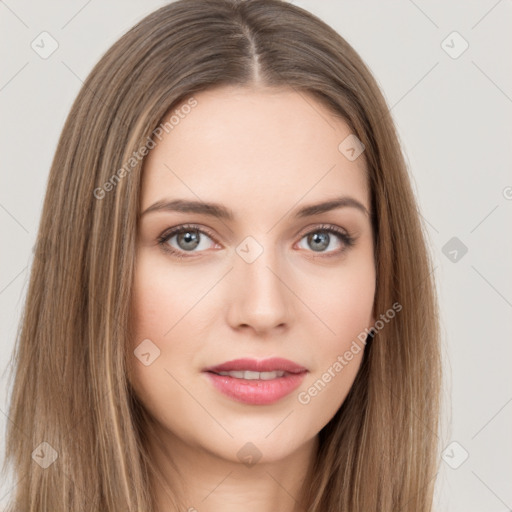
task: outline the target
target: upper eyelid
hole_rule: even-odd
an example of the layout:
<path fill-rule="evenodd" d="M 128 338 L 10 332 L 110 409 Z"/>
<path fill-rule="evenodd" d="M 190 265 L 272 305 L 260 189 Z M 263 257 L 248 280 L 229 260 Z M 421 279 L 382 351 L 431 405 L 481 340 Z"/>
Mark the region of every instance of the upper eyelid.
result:
<path fill-rule="evenodd" d="M 180 233 L 180 231 L 184 231 L 188 229 L 198 231 L 208 236 L 218 243 L 216 237 L 211 233 L 209 229 L 199 225 L 189 224 L 182 224 L 165 230 L 159 238 L 164 238 L 168 239 Z"/>

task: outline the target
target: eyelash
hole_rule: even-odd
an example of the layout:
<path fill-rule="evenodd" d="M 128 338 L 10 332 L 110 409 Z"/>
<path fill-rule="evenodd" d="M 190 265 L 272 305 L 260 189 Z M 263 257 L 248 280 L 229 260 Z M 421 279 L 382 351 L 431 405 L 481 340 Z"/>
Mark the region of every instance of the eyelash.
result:
<path fill-rule="evenodd" d="M 157 240 L 162 249 L 167 252 L 180 259 L 183 258 L 194 257 L 194 253 L 187 255 L 185 251 L 180 251 L 169 246 L 168 241 L 174 236 L 189 231 L 196 231 L 209 237 L 216 243 L 218 243 L 213 235 L 208 229 L 192 224 L 184 224 L 166 231 L 159 236 Z M 334 225 L 327 225 L 323 224 L 301 235 L 300 240 L 311 234 L 318 232 L 325 232 L 337 235 L 345 246 L 341 249 L 324 253 L 320 253 L 312 258 L 321 257 L 331 257 L 340 255 L 353 246 L 357 238 L 350 235 L 344 230 Z"/>

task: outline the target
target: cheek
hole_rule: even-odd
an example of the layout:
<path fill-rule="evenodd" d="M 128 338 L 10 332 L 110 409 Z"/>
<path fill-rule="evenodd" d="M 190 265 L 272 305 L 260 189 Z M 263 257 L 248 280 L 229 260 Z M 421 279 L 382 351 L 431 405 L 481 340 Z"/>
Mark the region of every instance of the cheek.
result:
<path fill-rule="evenodd" d="M 179 282 L 179 276 L 170 276 L 168 270 L 160 264 L 158 260 L 148 258 L 143 255 L 139 259 L 135 272 L 132 306 L 132 317 L 135 329 L 139 336 L 147 336 L 151 333 L 158 332 L 160 336 L 172 327 L 172 320 L 180 304 L 180 296 L 175 291 L 182 289 Z"/>
<path fill-rule="evenodd" d="M 311 288 L 306 300 L 318 318 L 311 317 L 310 324 L 314 322 L 318 328 L 316 337 L 315 366 L 299 391 L 298 402 L 313 415 L 320 428 L 328 422 L 340 407 L 349 391 L 360 367 L 364 353 L 367 329 L 373 325 L 372 315 L 375 290 L 375 274 L 373 265 L 361 261 L 357 264 L 348 266 L 333 274 L 329 280 L 319 280 L 324 286 Z"/>
<path fill-rule="evenodd" d="M 132 293 L 130 324 L 131 325 L 128 355 L 130 380 L 134 388 L 139 390 L 146 389 L 144 395 L 149 399 L 154 393 L 148 388 L 159 389 L 164 389 L 164 382 L 168 386 L 169 377 L 165 372 L 162 363 L 165 359 L 165 345 L 166 333 L 174 326 L 180 307 L 180 299 L 168 284 L 170 282 L 157 263 L 151 266 L 145 257 L 138 257 Z M 150 354 L 147 357 L 141 354 Z"/>
<path fill-rule="evenodd" d="M 371 326 L 373 321 L 373 306 L 375 294 L 375 271 L 371 260 L 367 262 L 361 259 L 352 264 L 341 267 L 336 271 L 330 271 L 329 275 L 322 276 L 313 283 L 302 286 L 303 290 L 309 290 L 304 300 L 316 314 L 319 325 L 321 337 L 324 341 L 324 350 L 328 353 L 334 350 L 342 349 L 363 331 Z M 311 314 L 312 322 L 314 319 Z"/>
<path fill-rule="evenodd" d="M 194 323 L 189 322 L 194 313 L 193 306 L 202 291 L 197 289 L 197 280 L 191 282 L 189 277 L 184 278 L 183 273 L 173 272 L 159 264 L 158 259 L 142 258 L 138 261 L 132 294 L 131 311 L 131 330 L 130 349 L 128 355 L 128 378 L 135 393 L 153 418 L 163 425 L 175 425 L 174 411 L 178 410 L 187 415 L 192 402 L 179 383 L 187 382 L 186 388 L 195 395 L 197 391 L 191 386 L 187 379 L 193 365 L 192 359 L 198 348 L 194 343 L 199 337 L 194 332 Z M 142 362 L 139 355 L 149 353 L 150 364 L 146 365 Z M 141 350 L 142 345 L 147 348 Z"/>
<path fill-rule="evenodd" d="M 198 279 L 192 269 L 183 270 L 172 266 L 161 257 L 142 253 L 138 257 L 132 293 L 130 325 L 131 329 L 130 350 L 128 356 L 137 379 L 156 390 L 160 390 L 173 388 L 175 382 L 167 371 L 171 372 L 181 381 L 196 367 L 195 356 L 200 351 L 202 342 L 205 338 L 208 321 L 213 315 L 214 301 L 201 300 L 212 286 L 213 278 Z M 159 356 L 146 368 L 133 353 L 142 343 L 147 343 L 151 350 L 159 351 Z"/>
<path fill-rule="evenodd" d="M 158 342 L 163 344 L 168 343 L 170 339 L 176 338 L 176 334 L 186 326 L 191 327 L 190 319 L 199 300 L 207 291 L 210 285 L 207 279 L 199 279 L 192 273 L 183 271 L 166 263 L 164 258 L 143 255 L 139 260 L 135 273 L 131 314 L 133 329 L 136 340 L 154 337 Z M 179 343 L 179 335 L 173 344 Z M 192 335 L 189 341 L 193 341 Z"/>

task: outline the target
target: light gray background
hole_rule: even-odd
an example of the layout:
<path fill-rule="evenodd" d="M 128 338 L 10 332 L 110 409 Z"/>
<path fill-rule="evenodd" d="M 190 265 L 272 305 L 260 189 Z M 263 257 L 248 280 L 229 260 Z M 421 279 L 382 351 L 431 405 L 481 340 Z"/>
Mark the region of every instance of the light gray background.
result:
<path fill-rule="evenodd" d="M 293 0 L 334 27 L 363 57 L 379 82 L 395 119 L 430 238 L 441 304 L 446 379 L 443 448 L 448 446 L 437 482 L 437 510 L 455 512 L 503 512 L 512 509 L 512 379 L 510 375 L 512 328 L 511 240 L 512 194 L 512 75 L 510 66 L 512 51 L 512 1 L 435 2 L 403 0 L 390 2 Z M 87 74 L 100 57 L 126 30 L 165 2 L 153 0 L 52 1 L 0 0 L 0 54 L 1 155 L 0 220 L 2 239 L 0 267 L 0 326 L 1 332 L 0 373 L 8 367 L 26 289 L 35 238 L 50 165 L 66 115 Z M 42 59 L 30 46 L 43 30 L 49 32 L 60 46 L 48 59 Z M 3 434 L 7 420 L 7 403 L 10 384 L 4 374 L 0 380 L 0 427 Z M 15 483 L 0 482 L 0 509 Z M 443 247 L 454 236 L 468 248 L 466 255 L 450 246 Z M 464 42 L 451 34 L 456 30 L 470 47 L 455 59 Z M 466 450 L 470 456 L 460 465 Z"/>

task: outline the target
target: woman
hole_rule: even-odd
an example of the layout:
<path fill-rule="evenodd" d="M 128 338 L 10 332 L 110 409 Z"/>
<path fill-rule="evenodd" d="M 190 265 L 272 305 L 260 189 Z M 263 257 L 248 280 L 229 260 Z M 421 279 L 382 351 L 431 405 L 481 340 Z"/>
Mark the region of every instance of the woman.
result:
<path fill-rule="evenodd" d="M 179 0 L 150 14 L 113 45 L 89 75 L 66 120 L 51 169 L 23 319 L 15 354 L 16 365 L 5 452 L 18 480 L 10 510 L 206 511 L 239 509 L 242 503 L 251 511 L 431 511 L 437 462 L 440 366 L 436 296 L 425 238 L 392 120 L 378 86 L 362 60 L 341 36 L 305 10 L 278 0 Z"/>

